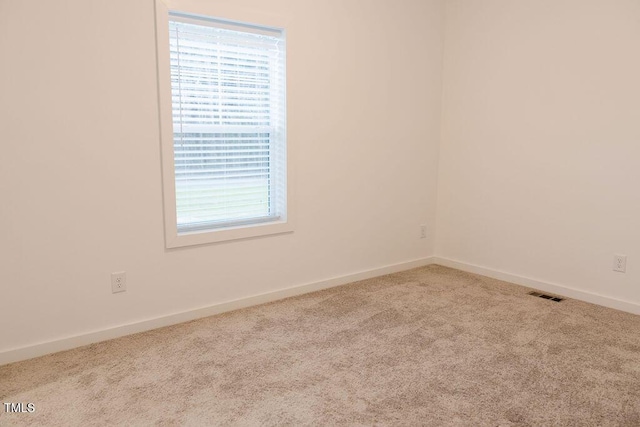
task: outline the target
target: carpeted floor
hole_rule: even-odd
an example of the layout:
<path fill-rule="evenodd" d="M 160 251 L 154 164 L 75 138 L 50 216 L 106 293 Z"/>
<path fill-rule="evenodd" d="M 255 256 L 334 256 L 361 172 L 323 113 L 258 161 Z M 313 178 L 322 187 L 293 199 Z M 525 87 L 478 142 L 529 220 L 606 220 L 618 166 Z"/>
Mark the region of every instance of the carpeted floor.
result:
<path fill-rule="evenodd" d="M 0 367 L 0 402 L 34 402 L 35 413 L 6 414 L 0 406 L 0 425 L 88 426 L 93 425 L 420 425 L 509 426 L 513 425 L 640 426 L 640 317 L 573 300 L 555 302 L 530 296 L 526 288 L 438 266 L 429 266 L 98 344 Z"/>

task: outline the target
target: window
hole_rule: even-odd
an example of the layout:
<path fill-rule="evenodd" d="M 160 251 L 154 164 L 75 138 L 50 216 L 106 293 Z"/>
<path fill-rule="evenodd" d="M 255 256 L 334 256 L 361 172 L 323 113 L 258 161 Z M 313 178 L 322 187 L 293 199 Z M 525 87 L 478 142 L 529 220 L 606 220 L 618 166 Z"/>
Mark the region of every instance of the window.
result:
<path fill-rule="evenodd" d="M 158 25 L 158 69 L 160 92 L 165 203 L 165 226 L 168 247 L 205 243 L 292 231 L 288 211 L 285 74 L 285 31 L 281 29 L 167 10 L 165 29 L 167 35 L 168 53 L 162 45 L 161 29 Z"/>

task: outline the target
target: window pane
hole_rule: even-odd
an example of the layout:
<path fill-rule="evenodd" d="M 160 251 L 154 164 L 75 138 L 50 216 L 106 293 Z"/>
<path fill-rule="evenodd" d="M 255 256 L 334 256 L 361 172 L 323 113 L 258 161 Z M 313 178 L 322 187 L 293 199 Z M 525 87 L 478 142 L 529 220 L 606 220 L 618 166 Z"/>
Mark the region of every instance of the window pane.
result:
<path fill-rule="evenodd" d="M 278 218 L 284 212 L 283 199 L 279 192 L 284 193 L 284 42 L 282 32 L 275 35 L 230 29 L 231 23 L 218 27 L 206 20 L 202 25 L 192 23 L 193 19 L 177 19 L 170 22 L 170 47 L 177 223 L 180 232 L 229 226 Z"/>

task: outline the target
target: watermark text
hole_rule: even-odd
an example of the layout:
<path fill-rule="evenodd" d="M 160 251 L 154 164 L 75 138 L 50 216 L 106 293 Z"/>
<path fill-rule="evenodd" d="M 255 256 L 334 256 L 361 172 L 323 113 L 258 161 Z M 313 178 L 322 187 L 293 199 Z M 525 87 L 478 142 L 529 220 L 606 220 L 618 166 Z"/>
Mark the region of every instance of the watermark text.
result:
<path fill-rule="evenodd" d="M 14 403 L 4 402 L 4 412 L 9 413 L 31 413 L 35 412 L 35 403 Z"/>

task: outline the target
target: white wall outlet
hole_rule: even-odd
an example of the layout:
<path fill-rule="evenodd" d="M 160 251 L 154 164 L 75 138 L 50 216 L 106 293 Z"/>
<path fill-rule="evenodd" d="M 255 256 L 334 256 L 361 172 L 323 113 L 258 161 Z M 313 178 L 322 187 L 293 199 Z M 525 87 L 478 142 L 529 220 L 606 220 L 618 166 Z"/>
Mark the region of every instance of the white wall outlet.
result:
<path fill-rule="evenodd" d="M 625 255 L 614 255 L 613 270 L 619 272 L 625 273 L 626 271 L 627 256 Z"/>
<path fill-rule="evenodd" d="M 420 237 L 421 239 L 425 239 L 427 236 L 427 226 L 423 224 L 420 227 Z"/>
<path fill-rule="evenodd" d="M 115 272 L 111 274 L 111 279 L 112 293 L 117 293 L 126 291 L 126 272 Z"/>

